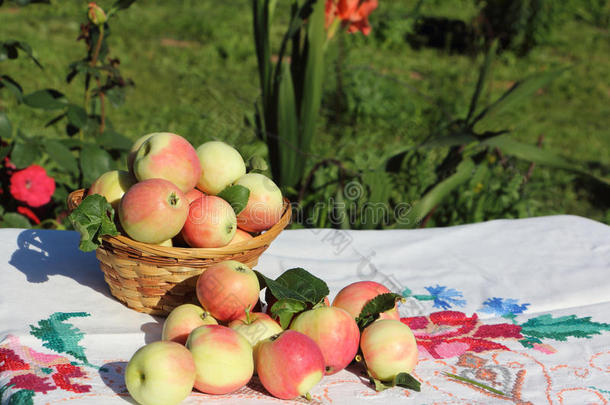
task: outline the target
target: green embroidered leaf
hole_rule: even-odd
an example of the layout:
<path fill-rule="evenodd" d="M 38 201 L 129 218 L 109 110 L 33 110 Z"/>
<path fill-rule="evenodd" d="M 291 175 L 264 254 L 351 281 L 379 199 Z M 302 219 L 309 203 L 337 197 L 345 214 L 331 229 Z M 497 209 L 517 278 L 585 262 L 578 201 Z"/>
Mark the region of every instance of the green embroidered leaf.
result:
<path fill-rule="evenodd" d="M 75 228 L 80 234 L 80 241 L 79 248 L 83 251 L 90 251 L 94 250 L 101 244 L 103 235 L 117 236 L 118 232 L 114 223 L 114 210 L 104 197 L 100 195 L 94 194 L 86 197 L 76 209 L 70 214 L 69 219 Z"/>
<path fill-rule="evenodd" d="M 280 322 L 280 326 L 284 329 L 288 328 L 291 322 L 294 315 L 303 311 L 308 307 L 304 302 L 298 300 L 292 299 L 279 299 L 271 308 L 271 314 L 275 317 L 279 318 Z"/>
<path fill-rule="evenodd" d="M 610 330 L 610 324 L 593 322 L 590 317 L 577 318 L 577 315 L 572 315 L 554 318 L 550 314 L 546 314 L 530 319 L 521 326 L 521 334 L 533 338 L 552 339 L 560 341 L 566 341 L 568 337 L 573 337 L 590 338 L 594 335 L 601 334 L 601 332 Z"/>
<path fill-rule="evenodd" d="M 268 278 L 259 272 L 255 271 L 259 279 L 261 286 L 266 286 L 274 297 L 279 300 L 284 299 L 292 299 L 315 305 L 322 301 L 329 293 L 328 285 L 322 280 L 301 268 L 294 268 L 286 271 L 275 280 Z"/>
<path fill-rule="evenodd" d="M 396 301 L 402 299 L 401 294 L 391 293 L 385 293 L 379 295 L 367 302 L 356 319 L 356 321 L 361 331 L 377 319 L 381 313 L 394 308 Z"/>
<path fill-rule="evenodd" d="M 43 346 L 48 348 L 58 353 L 66 353 L 85 363 L 89 364 L 83 348 L 78 344 L 82 339 L 84 334 L 80 330 L 68 323 L 63 322 L 69 319 L 76 317 L 87 317 L 91 315 L 85 312 L 67 313 L 55 312 L 48 319 L 39 321 L 38 326 L 30 325 L 32 335 L 43 341 Z"/>
<path fill-rule="evenodd" d="M 9 397 L 8 401 L 8 405 L 34 405 L 33 398 L 35 396 L 35 392 L 32 390 L 23 389 L 16 392 Z"/>

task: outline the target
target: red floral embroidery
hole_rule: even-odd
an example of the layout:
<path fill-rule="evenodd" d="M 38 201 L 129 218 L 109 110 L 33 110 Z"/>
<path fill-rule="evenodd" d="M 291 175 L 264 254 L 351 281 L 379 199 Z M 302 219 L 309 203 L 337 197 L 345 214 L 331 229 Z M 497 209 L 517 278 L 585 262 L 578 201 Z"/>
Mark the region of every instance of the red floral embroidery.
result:
<path fill-rule="evenodd" d="M 53 178 L 48 176 L 44 168 L 37 165 L 32 165 L 25 169 L 15 172 L 10 179 L 10 193 L 16 199 L 23 202 L 32 207 L 38 207 L 48 203 L 55 190 L 55 182 Z"/>
<path fill-rule="evenodd" d="M 69 379 L 74 378 L 85 377 L 86 375 L 81 369 L 71 364 L 60 364 L 55 366 L 57 373 L 53 374 L 52 377 L 55 383 L 59 388 L 77 393 L 82 393 L 90 391 L 91 386 L 73 383 Z"/>
<path fill-rule="evenodd" d="M 522 338 L 520 325 L 507 324 L 482 325 L 475 313 L 470 317 L 459 311 L 441 311 L 425 316 L 402 318 L 402 322 L 408 325 L 413 331 L 417 341 L 421 357 L 446 358 L 460 355 L 466 352 L 481 352 L 491 350 L 510 350 L 505 346 L 490 339 L 500 338 L 517 339 Z"/>

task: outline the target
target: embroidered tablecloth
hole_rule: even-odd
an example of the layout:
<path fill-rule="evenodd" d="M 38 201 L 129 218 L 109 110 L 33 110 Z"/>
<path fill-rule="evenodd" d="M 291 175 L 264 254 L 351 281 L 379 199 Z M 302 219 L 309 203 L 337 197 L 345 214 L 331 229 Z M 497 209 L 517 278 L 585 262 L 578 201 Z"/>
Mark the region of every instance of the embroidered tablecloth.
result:
<path fill-rule="evenodd" d="M 570 215 L 516 220 L 502 220 L 450 228 L 395 231 L 296 230 L 283 232 L 262 257 L 257 269 L 274 278 L 290 267 L 303 267 L 328 282 L 332 297 L 346 284 L 360 280 L 377 280 L 406 298 L 399 311 L 418 339 L 420 361 L 412 374 L 422 382 L 420 393 L 395 388 L 376 394 L 356 366 L 324 379 L 312 392 L 312 403 L 335 404 L 373 403 L 460 404 L 604 404 L 610 402 L 610 226 Z M 77 249 L 78 235 L 74 232 L 8 229 L 0 231 L 0 404 L 121 404 L 130 399 L 122 377 L 128 360 L 139 347 L 160 338 L 163 319 L 131 311 L 111 297 L 93 253 L 82 253 Z M 212 396 L 194 392 L 184 404 L 213 403 L 240 404 L 281 402 L 267 395 L 256 378 L 233 395 Z M 448 373 L 494 388 L 494 392 L 475 384 L 450 377 Z"/>

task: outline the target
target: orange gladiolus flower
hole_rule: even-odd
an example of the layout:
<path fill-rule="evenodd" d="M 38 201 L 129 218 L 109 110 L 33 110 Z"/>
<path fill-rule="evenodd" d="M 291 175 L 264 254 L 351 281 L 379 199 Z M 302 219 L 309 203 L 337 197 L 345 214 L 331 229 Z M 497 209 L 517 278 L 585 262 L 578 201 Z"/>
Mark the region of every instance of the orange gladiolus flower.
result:
<path fill-rule="evenodd" d="M 368 19 L 369 15 L 378 7 L 378 0 L 327 0 L 325 5 L 326 17 L 326 27 L 330 26 L 335 18 L 339 18 L 344 26 L 347 26 L 348 32 L 353 33 L 360 31 L 365 35 L 369 34 L 371 30 Z"/>

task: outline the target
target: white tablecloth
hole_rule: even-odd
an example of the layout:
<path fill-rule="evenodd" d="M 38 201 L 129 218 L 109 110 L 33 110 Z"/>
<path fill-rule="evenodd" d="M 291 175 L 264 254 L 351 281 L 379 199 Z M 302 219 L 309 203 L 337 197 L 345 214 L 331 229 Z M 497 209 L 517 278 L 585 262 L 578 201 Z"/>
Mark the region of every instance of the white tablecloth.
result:
<path fill-rule="evenodd" d="M 262 257 L 257 269 L 273 278 L 290 267 L 303 267 L 328 282 L 332 297 L 345 285 L 358 280 L 377 280 L 408 298 L 399 310 L 418 338 L 421 358 L 413 374 L 422 382 L 420 393 L 395 388 L 376 394 L 356 367 L 325 378 L 312 392 L 314 403 L 346 403 L 489 404 L 521 403 L 544 404 L 601 404 L 610 402 L 610 227 L 579 217 L 557 216 L 519 220 L 504 220 L 449 228 L 406 231 L 354 231 L 312 230 L 284 231 Z M 140 346 L 160 338 L 162 319 L 134 312 L 111 298 L 94 255 L 77 250 L 78 235 L 73 232 L 8 229 L 0 230 L 0 403 L 83 404 L 120 404 L 129 399 L 122 376 L 127 361 Z M 194 392 L 184 403 L 276 403 L 255 379 L 233 395 L 211 396 Z M 448 377 L 445 373 L 459 375 L 497 389 L 502 395 Z"/>

